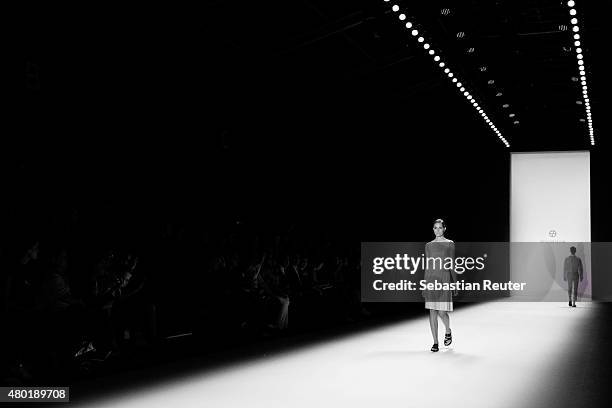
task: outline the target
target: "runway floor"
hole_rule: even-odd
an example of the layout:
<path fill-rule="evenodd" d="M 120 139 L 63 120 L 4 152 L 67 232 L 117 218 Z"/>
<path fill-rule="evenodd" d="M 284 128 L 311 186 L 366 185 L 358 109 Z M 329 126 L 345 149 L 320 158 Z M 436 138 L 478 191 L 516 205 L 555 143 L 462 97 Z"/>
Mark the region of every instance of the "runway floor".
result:
<path fill-rule="evenodd" d="M 451 407 L 456 406 L 477 407 L 586 406 L 594 406 L 603 395 L 599 394 L 604 379 L 590 377 L 603 374 L 601 362 L 594 348 L 597 343 L 598 309 L 604 306 L 594 303 L 579 303 L 577 308 L 569 308 L 566 303 L 524 303 L 494 302 L 461 308 L 450 314 L 454 340 L 450 348 L 442 345 L 443 327 L 440 321 L 440 353 L 429 352 L 432 341 L 425 312 L 420 317 L 273 356 L 266 356 L 220 369 L 179 377 L 172 381 L 94 401 L 88 400 L 86 406 L 105 407 L 272 407 Z"/>

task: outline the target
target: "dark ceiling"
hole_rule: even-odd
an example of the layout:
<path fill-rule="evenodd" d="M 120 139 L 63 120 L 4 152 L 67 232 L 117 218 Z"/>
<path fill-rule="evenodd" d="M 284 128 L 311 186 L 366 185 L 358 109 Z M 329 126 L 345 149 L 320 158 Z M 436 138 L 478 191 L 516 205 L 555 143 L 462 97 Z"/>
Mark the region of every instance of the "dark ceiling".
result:
<path fill-rule="evenodd" d="M 371 144 L 428 146 L 443 143 L 453 147 L 505 149 L 495 135 L 398 20 L 389 3 L 382 0 L 297 0 L 289 1 L 211 1 L 188 5 L 144 4 L 140 6 L 113 5 L 61 6 L 50 4 L 31 6 L 28 19 L 26 61 L 27 89 L 29 96 L 29 126 L 56 126 L 64 135 L 91 132 L 87 140 L 117 136 L 125 145 L 132 136 L 165 130 L 181 135 L 206 136 L 222 147 L 271 149 L 316 150 L 323 146 L 341 149 L 354 145 L 367 149 Z M 396 1 L 462 80 L 507 139 L 513 151 L 590 149 L 584 106 L 575 103 L 582 98 L 576 61 L 566 2 L 559 0 L 430 0 L 426 2 Z M 597 143 L 605 143 L 603 98 L 604 62 L 604 20 L 607 15 L 598 1 L 577 1 Z"/>
<path fill-rule="evenodd" d="M 367 217 L 374 229 L 384 225 L 403 231 L 416 221 L 414 214 L 426 214 L 421 221 L 447 216 L 470 231 L 472 225 L 488 225 L 491 231 L 504 231 L 507 225 L 509 151 L 592 149 L 593 157 L 594 192 L 609 191 L 605 177 L 608 125 L 604 104 L 606 87 L 604 21 L 608 17 L 601 1 L 577 0 L 597 145 L 590 147 L 583 105 L 576 104 L 581 94 L 574 50 L 567 6 L 559 0 L 438 0 L 397 2 L 467 87 L 511 144 L 508 150 L 391 11 L 392 3 L 381 0 L 293 0 L 289 1 L 219 1 L 131 5 L 124 3 L 28 3 L 26 42 L 26 126 L 17 149 L 2 149 L 3 165 L 16 163 L 23 188 L 41 192 L 29 202 L 52 199 L 101 201 L 114 198 L 120 206 L 131 200 L 138 213 L 146 209 L 153 219 L 167 205 L 184 214 L 187 203 L 199 214 L 205 206 L 216 206 L 212 216 L 269 213 L 264 223 L 284 213 L 289 220 L 302 215 L 327 227 L 341 218 L 349 225 Z M 609 202 L 593 197 L 593 202 L 604 212 Z M 400 187 L 395 200 L 385 200 L 385 193 Z M 413 213 L 398 225 L 396 214 Z M 411 186 L 426 186 L 419 198 Z"/>

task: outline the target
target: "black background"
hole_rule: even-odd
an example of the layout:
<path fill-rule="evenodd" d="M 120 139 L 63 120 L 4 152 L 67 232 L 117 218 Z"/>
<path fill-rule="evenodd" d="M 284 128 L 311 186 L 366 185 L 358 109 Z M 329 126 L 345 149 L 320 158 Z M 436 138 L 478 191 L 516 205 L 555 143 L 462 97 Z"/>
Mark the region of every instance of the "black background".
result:
<path fill-rule="evenodd" d="M 113 223 L 130 223 L 134 234 L 147 238 L 149 230 L 168 218 L 208 228 L 254 228 L 271 234 L 293 224 L 300 233 L 337 236 L 357 247 L 360 241 L 428 239 L 433 219 L 443 217 L 449 225 L 447 236 L 458 241 L 503 241 L 509 239 L 509 149 L 505 148 L 468 103 L 417 49 L 383 1 L 328 5 L 311 2 L 254 4 L 238 2 L 207 2 L 200 5 L 30 5 L 26 20 L 26 71 L 36 71 L 35 85 L 26 87 L 25 130 L 4 153 L 10 180 L 16 188 L 8 219 L 17 229 L 39 217 L 46 220 L 75 206 L 81 209 L 111 235 Z M 588 38 L 594 118 L 599 144 L 592 150 L 593 240 L 605 240 L 608 221 L 605 115 L 597 94 L 603 82 L 597 9 L 581 9 L 593 34 Z M 500 118 L 497 122 L 517 151 L 588 149 L 586 129 L 533 120 L 513 130 Z M 561 4 L 543 1 L 536 5 L 499 3 L 494 7 L 465 1 L 452 10 L 461 17 L 470 16 L 463 26 L 481 48 L 494 22 L 484 23 L 487 11 L 494 18 L 518 18 L 523 9 L 551 13 L 550 21 L 566 19 Z M 536 50 L 540 42 L 514 44 L 511 24 L 500 26 L 500 51 L 478 56 L 496 68 L 497 80 L 510 84 L 525 79 L 511 66 L 505 67 L 502 51 Z M 451 57 L 461 47 L 439 33 L 452 37 L 453 22 L 441 23 L 428 7 L 413 5 L 425 26 Z M 459 68 L 495 120 L 494 104 L 465 65 Z M 557 61 L 555 71 L 576 69 L 573 58 Z M 528 106 L 535 98 L 515 92 L 513 102 Z M 579 95 L 568 92 L 548 95 L 549 104 L 563 96 L 572 101 Z M 512 62 L 536 63 L 534 51 Z M 537 96 L 545 100 L 550 84 L 543 84 Z M 345 28 L 356 18 L 355 30 Z M 568 116 L 560 109 L 557 118 Z"/>

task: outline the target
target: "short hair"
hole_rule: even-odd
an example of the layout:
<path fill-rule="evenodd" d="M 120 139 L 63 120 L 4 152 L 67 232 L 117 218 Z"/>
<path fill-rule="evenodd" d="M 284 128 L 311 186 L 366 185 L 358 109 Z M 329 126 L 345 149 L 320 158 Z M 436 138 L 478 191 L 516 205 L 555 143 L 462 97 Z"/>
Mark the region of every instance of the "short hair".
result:
<path fill-rule="evenodd" d="M 573 254 L 577 253 L 576 252 L 576 247 L 572 246 L 571 248 L 570 246 L 570 252 Z"/>
<path fill-rule="evenodd" d="M 443 219 L 439 218 L 434 221 L 434 225 L 438 223 L 442 224 L 442 227 L 445 228 L 446 228 L 446 224 Z"/>

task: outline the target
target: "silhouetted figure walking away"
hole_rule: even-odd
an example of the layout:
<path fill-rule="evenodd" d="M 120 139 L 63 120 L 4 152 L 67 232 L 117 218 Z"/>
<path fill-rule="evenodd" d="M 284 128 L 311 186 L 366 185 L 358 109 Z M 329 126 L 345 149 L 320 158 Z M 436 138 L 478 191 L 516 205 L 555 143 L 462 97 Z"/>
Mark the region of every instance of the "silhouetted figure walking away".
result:
<path fill-rule="evenodd" d="M 583 267 L 581 259 L 576 254 L 576 249 L 573 245 L 570 249 L 571 255 L 566 258 L 564 262 L 564 281 L 568 281 L 568 288 L 569 306 L 576 307 L 577 292 L 578 288 L 578 283 L 583 280 Z"/>

